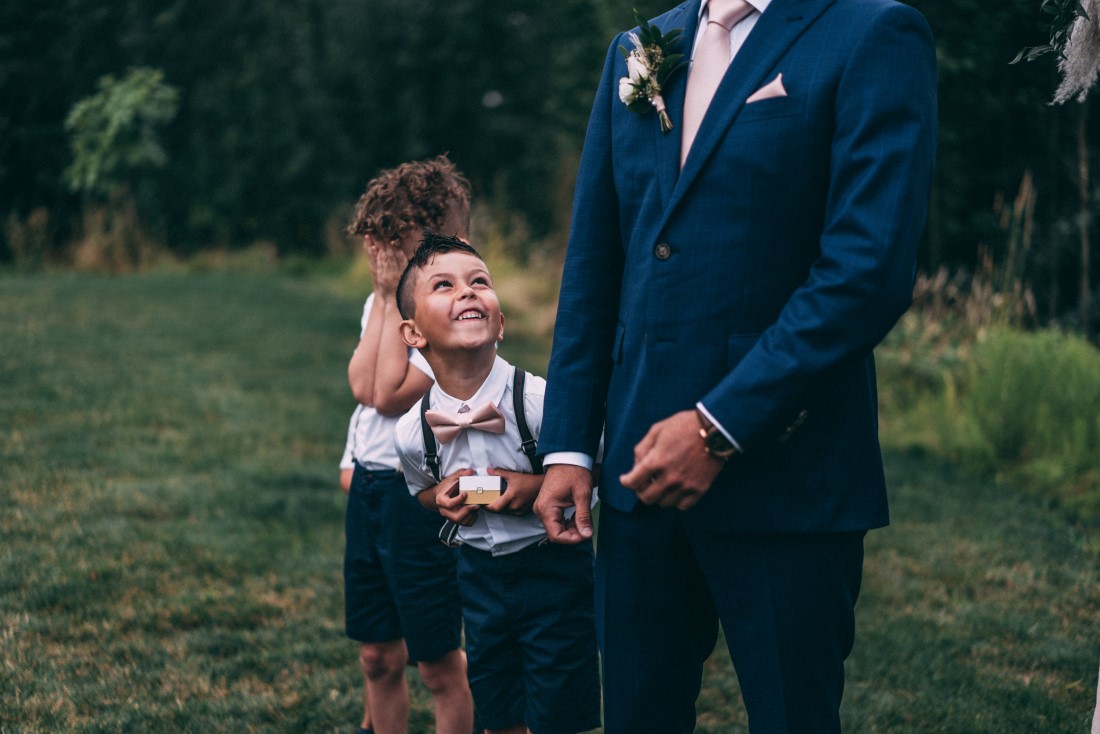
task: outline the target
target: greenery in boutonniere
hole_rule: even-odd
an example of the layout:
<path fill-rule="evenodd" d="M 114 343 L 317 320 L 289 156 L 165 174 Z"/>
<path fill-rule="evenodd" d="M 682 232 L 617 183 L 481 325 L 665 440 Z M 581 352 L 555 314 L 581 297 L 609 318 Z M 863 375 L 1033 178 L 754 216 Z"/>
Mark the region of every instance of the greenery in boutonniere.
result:
<path fill-rule="evenodd" d="M 1054 98 L 1054 103 L 1061 104 L 1075 97 L 1079 102 L 1083 102 L 1089 90 L 1095 83 L 1100 70 L 1100 0 L 1043 0 L 1039 9 L 1050 17 L 1048 28 L 1051 40 L 1045 45 L 1023 48 L 1011 63 L 1016 63 L 1022 60 L 1031 61 L 1052 51 L 1060 56 L 1059 65 L 1063 78 Z"/>
<path fill-rule="evenodd" d="M 667 83 L 686 63 L 685 54 L 674 52 L 674 47 L 680 39 L 683 29 L 679 28 L 664 33 L 657 27 L 651 24 L 635 10 L 635 16 L 639 25 L 638 32 L 628 34 L 635 47 L 630 50 L 620 45 L 620 50 L 627 62 L 628 75 L 619 80 L 619 98 L 630 111 L 640 114 L 646 113 L 651 109 L 656 109 L 662 133 L 668 133 L 674 127 L 667 113 L 661 91 Z"/>

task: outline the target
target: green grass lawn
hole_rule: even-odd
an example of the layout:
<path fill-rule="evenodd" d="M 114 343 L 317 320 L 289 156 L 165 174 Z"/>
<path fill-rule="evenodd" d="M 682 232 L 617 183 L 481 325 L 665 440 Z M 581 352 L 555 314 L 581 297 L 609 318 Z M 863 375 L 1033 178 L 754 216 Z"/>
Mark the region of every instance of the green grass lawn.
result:
<path fill-rule="evenodd" d="M 341 582 L 343 496 L 337 485 L 337 465 L 352 404 L 345 377 L 346 360 L 355 342 L 362 299 L 338 280 L 274 274 L 162 274 L 121 277 L 78 275 L 0 276 L 0 709 L 0 732 L 346 732 L 356 723 L 362 691 L 354 644 L 343 637 Z M 1100 652 L 1098 557 L 1043 501 L 916 456 L 890 455 L 894 526 L 869 536 L 864 590 L 858 606 L 859 632 L 843 712 L 847 732 L 1085 732 L 1091 712 Z M 720 652 L 709 662 L 700 708 L 700 732 L 748 732 L 727 658 Z M 511 333 L 501 352 L 538 372 L 544 371 L 545 348 Z M 428 699 L 414 676 L 411 732 L 432 731 Z"/>

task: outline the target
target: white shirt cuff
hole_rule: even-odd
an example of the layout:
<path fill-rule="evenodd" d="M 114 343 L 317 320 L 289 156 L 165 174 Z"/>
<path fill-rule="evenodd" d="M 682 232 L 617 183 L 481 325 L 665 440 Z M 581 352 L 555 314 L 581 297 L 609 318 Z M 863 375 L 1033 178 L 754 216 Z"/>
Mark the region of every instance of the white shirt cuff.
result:
<path fill-rule="evenodd" d="M 581 452 L 564 452 L 553 452 L 546 454 L 543 458 L 543 465 L 547 466 L 555 464 L 565 464 L 579 466 L 591 471 L 594 465 L 594 460 L 591 456 Z"/>
<path fill-rule="evenodd" d="M 739 452 L 741 452 L 741 446 L 734 437 L 730 435 L 726 429 L 720 424 L 701 402 L 697 402 L 695 407 L 722 433 Z"/>

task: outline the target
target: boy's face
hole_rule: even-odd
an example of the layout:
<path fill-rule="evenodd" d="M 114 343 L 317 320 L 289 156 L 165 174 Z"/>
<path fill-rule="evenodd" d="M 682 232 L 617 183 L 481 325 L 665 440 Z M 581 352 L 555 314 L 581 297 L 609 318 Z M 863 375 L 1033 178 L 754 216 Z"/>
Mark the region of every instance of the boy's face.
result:
<path fill-rule="evenodd" d="M 474 350 L 495 344 L 503 338 L 504 321 L 497 296 L 485 264 L 480 258 L 463 252 L 450 252 L 434 256 L 418 273 L 413 288 L 415 311 L 414 316 L 404 322 L 402 331 L 409 346 L 439 351 L 456 350 Z"/>

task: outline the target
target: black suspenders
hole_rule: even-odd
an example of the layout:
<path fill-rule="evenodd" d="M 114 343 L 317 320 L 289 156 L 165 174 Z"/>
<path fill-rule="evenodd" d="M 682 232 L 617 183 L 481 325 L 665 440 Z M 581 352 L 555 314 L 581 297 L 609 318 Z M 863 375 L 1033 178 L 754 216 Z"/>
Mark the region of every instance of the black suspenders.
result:
<path fill-rule="evenodd" d="M 525 377 L 526 372 L 516 366 L 514 375 L 513 390 L 513 408 L 522 442 L 520 448 L 530 461 L 534 474 L 543 474 L 543 468 L 541 460 L 537 455 L 537 441 L 533 438 L 526 419 L 524 395 Z"/>
<path fill-rule="evenodd" d="M 534 474 L 543 474 L 542 462 L 537 455 L 537 441 L 533 437 L 526 419 L 524 396 L 525 371 L 515 366 L 513 384 L 513 410 L 522 442 L 520 448 L 528 458 Z M 422 397 L 420 414 L 421 426 L 425 449 L 425 463 L 438 484 L 442 480 L 439 450 L 435 437 L 425 418 L 425 412 L 430 406 L 430 390 Z M 440 541 L 449 546 L 458 545 L 455 541 L 459 528 L 457 524 L 448 520 L 444 524 L 439 533 Z"/>

